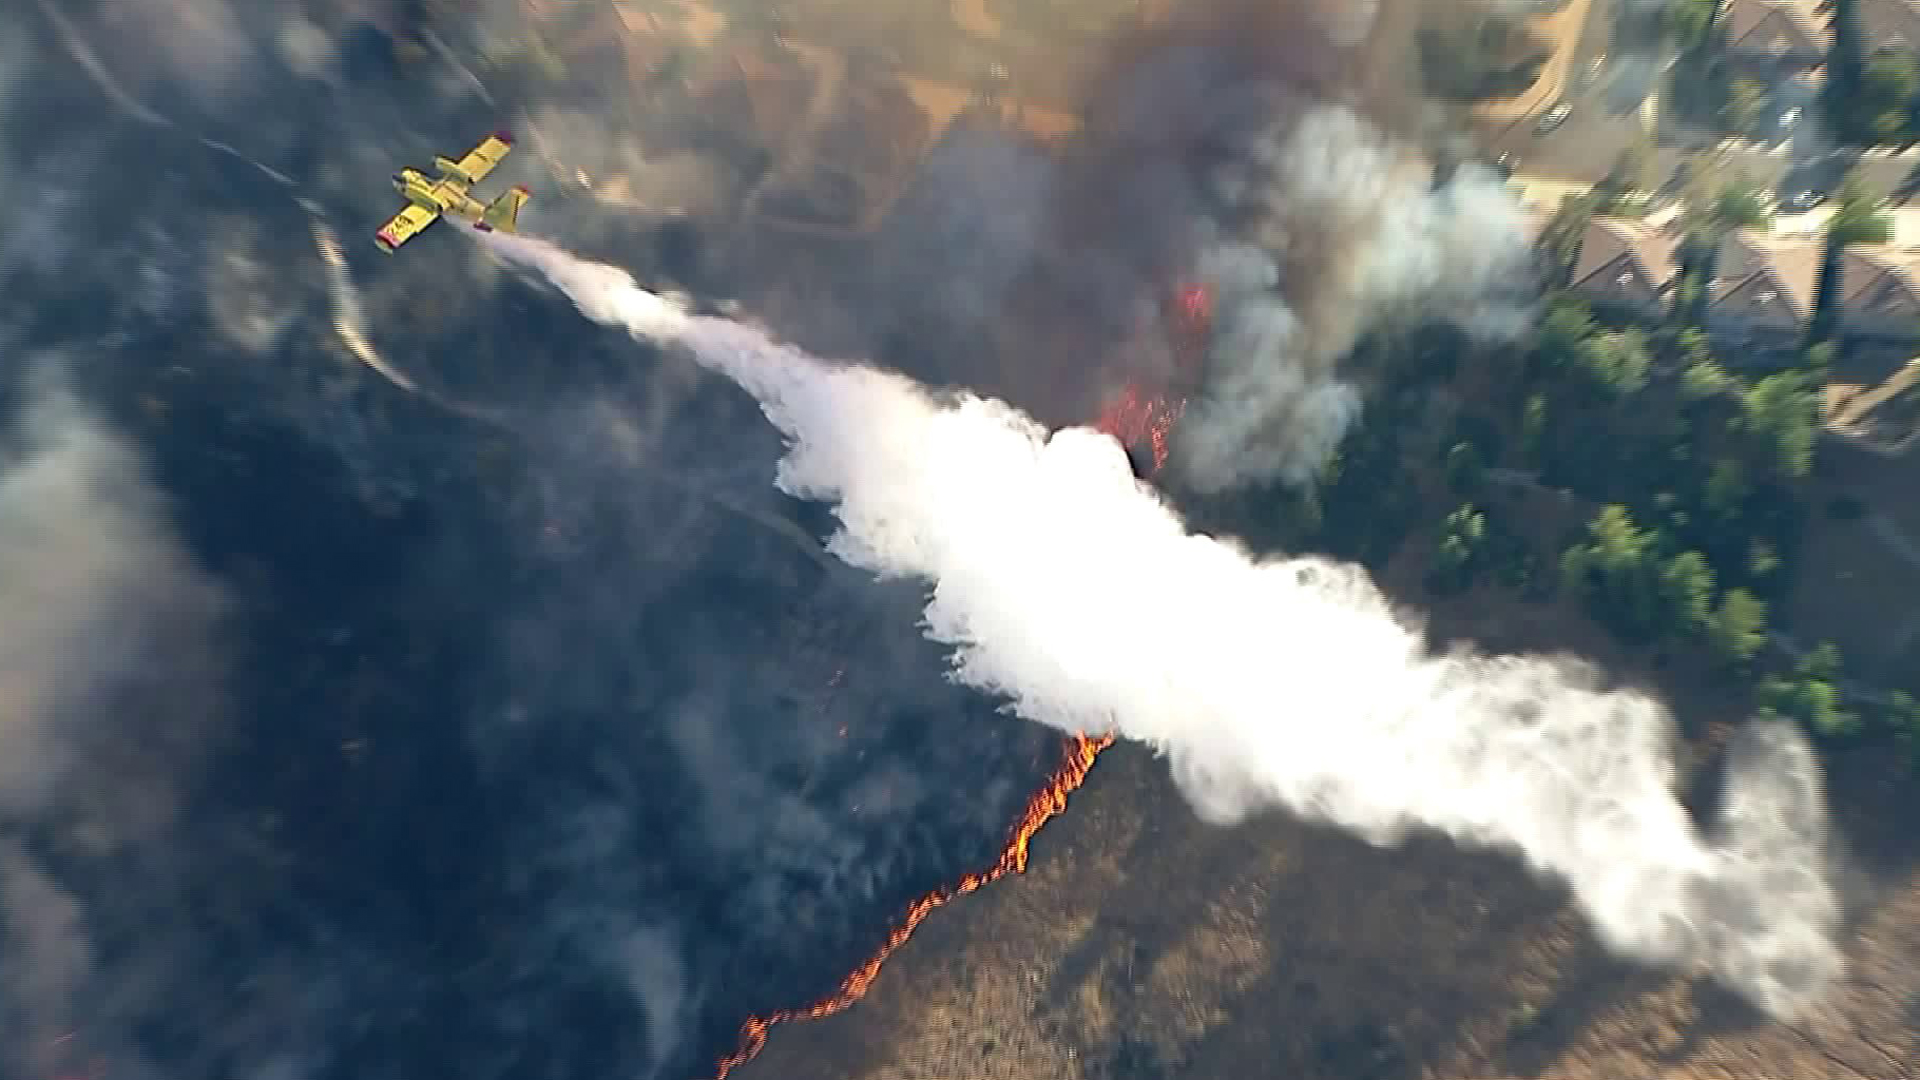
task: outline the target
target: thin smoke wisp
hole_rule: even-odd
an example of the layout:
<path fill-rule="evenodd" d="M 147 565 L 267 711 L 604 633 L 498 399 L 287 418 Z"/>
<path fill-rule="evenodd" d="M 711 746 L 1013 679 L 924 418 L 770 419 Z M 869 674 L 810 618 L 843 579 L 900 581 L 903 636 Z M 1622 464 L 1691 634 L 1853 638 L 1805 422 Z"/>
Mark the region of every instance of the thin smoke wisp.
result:
<path fill-rule="evenodd" d="M 884 578 L 918 578 L 930 584 L 923 632 L 952 650 L 953 677 L 986 693 L 1004 695 L 1018 715 L 1072 733 L 1133 738 L 1163 751 L 1192 806 L 1209 821 L 1228 823 L 1270 806 L 1340 826 L 1381 845 L 1419 828 L 1516 854 L 1538 873 L 1564 883 L 1609 949 L 1644 962 L 1702 968 L 1778 1017 L 1814 1003 L 1839 971 L 1839 900 L 1829 875 L 1823 781 L 1807 744 L 1787 724 L 1753 723 L 1734 743 L 1719 815 L 1703 835 L 1675 794 L 1674 721 L 1663 705 L 1640 693 L 1605 689 L 1595 671 L 1565 660 L 1434 652 L 1421 628 L 1397 613 L 1361 568 L 1312 557 L 1258 559 L 1228 542 L 1194 533 L 1130 469 L 1114 441 L 1086 428 L 1049 431 L 1005 404 L 971 397 L 940 401 L 907 379 L 867 367 L 824 362 L 732 320 L 685 314 L 615 268 L 583 262 L 535 239 L 494 237 L 493 250 L 539 270 L 591 319 L 681 347 L 752 394 L 792 447 L 776 476 L 784 492 L 832 504 L 841 526 L 829 547 L 838 558 Z M 1145 623 L 1174 630 L 1151 640 L 1129 629 Z"/>

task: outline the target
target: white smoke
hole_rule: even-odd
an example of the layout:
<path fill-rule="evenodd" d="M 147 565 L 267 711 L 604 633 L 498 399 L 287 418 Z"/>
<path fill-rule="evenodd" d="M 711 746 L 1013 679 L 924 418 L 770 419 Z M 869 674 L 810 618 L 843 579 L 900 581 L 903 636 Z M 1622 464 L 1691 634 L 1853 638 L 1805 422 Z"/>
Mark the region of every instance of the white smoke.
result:
<path fill-rule="evenodd" d="M 1338 369 L 1364 331 L 1438 317 L 1484 335 L 1512 335 L 1525 325 L 1524 308 L 1506 297 L 1526 272 L 1529 243 L 1523 207 L 1490 170 L 1467 165 L 1436 186 L 1431 165 L 1407 147 L 1390 140 L 1350 108 L 1322 104 L 1295 118 L 1275 109 L 1282 119 L 1211 176 L 1216 219 L 1232 222 L 1232 239 L 1203 245 L 1197 275 L 1213 287 L 1217 314 L 1205 394 L 1191 402 L 1173 436 L 1175 478 L 1196 491 L 1215 492 L 1275 479 L 1298 485 L 1312 479 L 1360 413 L 1360 395 Z"/>
<path fill-rule="evenodd" d="M 583 263 L 534 240 L 501 237 L 495 250 L 539 268 L 590 317 L 654 340 L 676 342 L 753 394 L 792 445 L 776 481 L 789 494 L 833 503 L 842 526 L 829 545 L 838 558 L 885 578 L 916 577 L 931 583 L 924 627 L 929 638 L 952 647 L 955 679 L 1009 699 L 1018 715 L 1070 732 L 1115 733 L 1165 752 L 1185 793 L 1205 819 L 1226 823 L 1272 805 L 1337 824 L 1384 845 L 1413 828 L 1437 828 L 1463 843 L 1512 850 L 1539 872 L 1565 882 L 1607 946 L 1641 961 L 1699 965 L 1779 1016 L 1812 1002 L 1839 971 L 1837 897 L 1825 874 L 1825 809 L 1819 772 L 1805 743 L 1785 725 L 1753 726 L 1733 759 L 1716 841 L 1702 839 L 1675 795 L 1672 717 L 1641 693 L 1603 690 L 1591 670 L 1556 660 L 1433 653 L 1421 629 L 1396 614 L 1362 569 L 1317 558 L 1258 560 L 1227 542 L 1190 533 L 1174 512 L 1132 477 L 1122 452 L 1107 436 L 1080 428 L 1049 432 L 1005 404 L 974 398 L 938 403 L 910 380 L 864 367 L 828 365 L 738 323 L 682 313 L 614 268 Z M 1169 630 L 1151 638 L 1132 631 L 1142 623 Z"/>

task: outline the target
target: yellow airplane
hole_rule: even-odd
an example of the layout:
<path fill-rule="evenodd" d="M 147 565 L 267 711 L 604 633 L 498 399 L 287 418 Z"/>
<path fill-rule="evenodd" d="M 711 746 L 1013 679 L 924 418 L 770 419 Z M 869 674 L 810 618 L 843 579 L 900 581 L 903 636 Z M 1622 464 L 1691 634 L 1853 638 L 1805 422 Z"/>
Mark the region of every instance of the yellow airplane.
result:
<path fill-rule="evenodd" d="M 468 195 L 471 187 L 487 176 L 512 149 L 512 135 L 500 130 L 490 135 L 458 162 L 436 155 L 433 164 L 439 175 L 436 179 L 408 166 L 392 176 L 393 185 L 410 202 L 375 233 L 375 241 L 383 252 L 390 253 L 445 214 L 466 220 L 482 231 L 516 231 L 518 211 L 531 195 L 526 185 L 516 185 L 485 205 Z"/>

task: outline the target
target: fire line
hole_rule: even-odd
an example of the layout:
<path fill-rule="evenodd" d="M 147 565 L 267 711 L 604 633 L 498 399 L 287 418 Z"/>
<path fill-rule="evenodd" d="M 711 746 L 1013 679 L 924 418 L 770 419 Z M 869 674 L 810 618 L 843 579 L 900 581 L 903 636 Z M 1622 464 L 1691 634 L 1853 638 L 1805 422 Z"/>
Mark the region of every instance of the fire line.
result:
<path fill-rule="evenodd" d="M 876 954 L 848 975 L 836 992 L 811 1005 L 748 1019 L 741 1027 L 736 1051 L 718 1062 L 712 1080 L 724 1080 L 732 1070 L 752 1059 L 763 1049 L 772 1025 L 795 1020 L 819 1019 L 842 1011 L 864 997 L 888 957 L 909 939 L 915 929 L 934 910 L 1007 875 L 1025 872 L 1031 839 L 1043 825 L 1065 809 L 1068 795 L 1082 784 L 1100 752 L 1112 743 L 1112 737 L 1076 736 L 1067 740 L 1062 762 L 1030 800 L 1010 832 L 1009 841 L 994 864 L 986 870 L 963 876 L 956 885 L 928 894 L 912 904 Z"/>

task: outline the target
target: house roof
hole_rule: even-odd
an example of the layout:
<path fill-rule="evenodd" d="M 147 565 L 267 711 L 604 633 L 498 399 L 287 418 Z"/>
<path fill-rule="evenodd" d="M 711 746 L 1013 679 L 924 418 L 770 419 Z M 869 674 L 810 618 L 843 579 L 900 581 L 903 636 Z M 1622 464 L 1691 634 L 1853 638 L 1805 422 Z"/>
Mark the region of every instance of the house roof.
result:
<path fill-rule="evenodd" d="M 1739 317 L 1801 322 L 1811 316 L 1825 244 L 1820 236 L 1771 234 L 1753 230 L 1738 230 L 1725 237 L 1710 287 L 1710 306 L 1724 313 L 1740 312 Z M 1657 228 L 1629 219 L 1594 218 L 1585 231 L 1571 286 L 1605 291 L 1642 287 L 1658 294 L 1671 284 L 1676 274 L 1680 232 L 1675 228 Z M 1839 306 L 1844 318 L 1904 321 L 1920 328 L 1920 247 L 1884 246 L 1849 248 L 1843 256 Z M 1615 279 L 1630 270 L 1634 279 Z"/>
<path fill-rule="evenodd" d="M 1675 272 L 1675 239 L 1668 234 L 1632 220 L 1596 217 L 1590 223 L 1583 237 L 1572 280 L 1575 287 L 1586 284 L 1602 273 L 1623 263 L 1629 265 L 1647 287 L 1657 290 L 1669 283 Z"/>
<path fill-rule="evenodd" d="M 1818 238 L 1778 237 L 1741 229 L 1730 235 L 1724 244 L 1712 289 L 1711 305 L 1744 305 L 1784 303 L 1797 319 L 1811 315 L 1823 244 Z"/>
<path fill-rule="evenodd" d="M 1881 247 L 1848 249 L 1843 259 L 1841 307 L 1850 314 L 1870 317 L 1911 319 L 1920 325 L 1920 248 Z"/>
<path fill-rule="evenodd" d="M 1824 53 L 1829 37 L 1825 19 L 1818 13 L 1818 0 L 1729 0 L 1722 22 L 1728 48 L 1758 52 Z"/>
<path fill-rule="evenodd" d="M 1858 8 L 1863 40 L 1867 42 L 1869 49 L 1890 48 L 1905 51 L 1920 48 L 1920 0 L 1860 0 Z"/>

